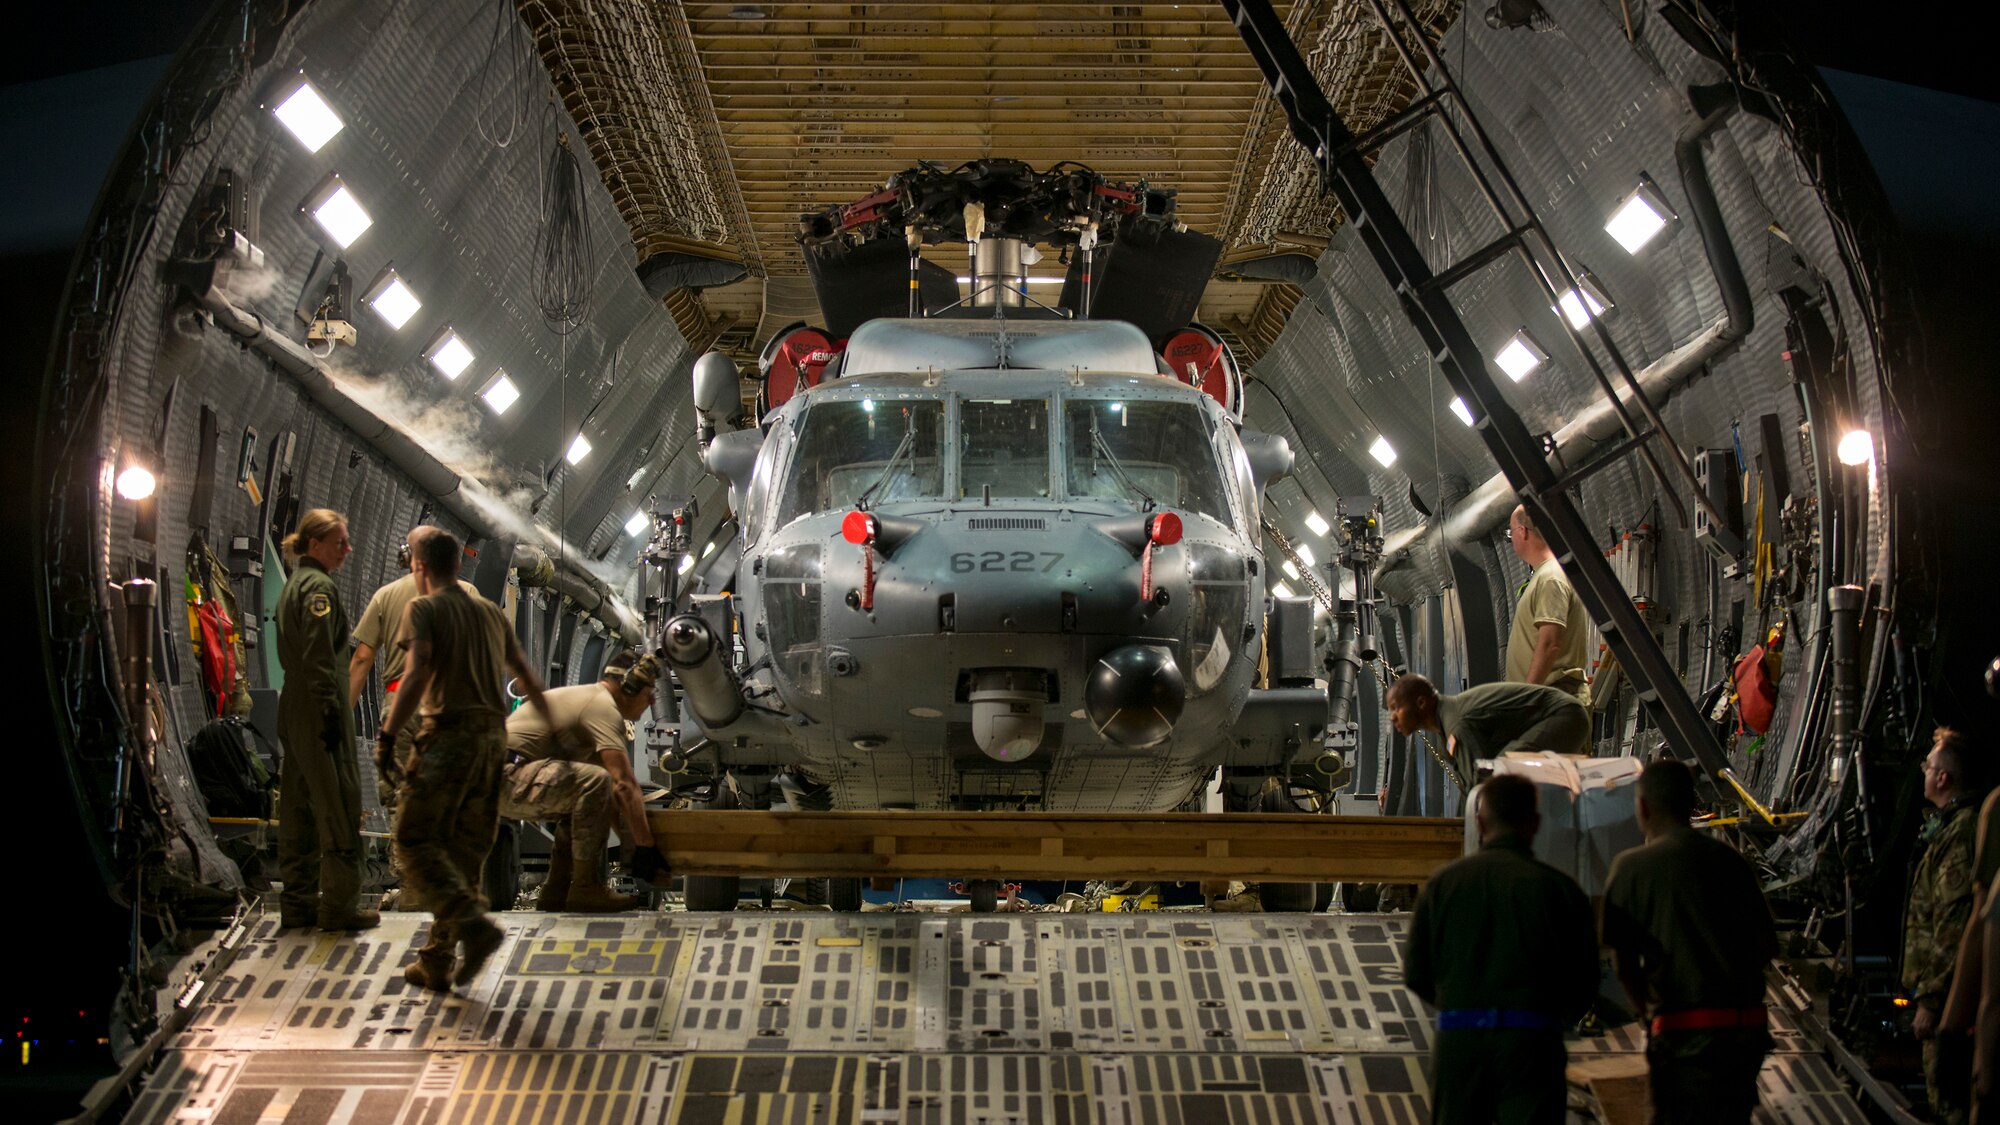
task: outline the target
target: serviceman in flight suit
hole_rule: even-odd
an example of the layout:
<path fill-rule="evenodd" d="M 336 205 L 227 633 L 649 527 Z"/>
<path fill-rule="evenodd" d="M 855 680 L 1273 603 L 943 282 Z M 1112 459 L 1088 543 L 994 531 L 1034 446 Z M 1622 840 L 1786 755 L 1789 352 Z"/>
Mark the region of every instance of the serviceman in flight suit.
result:
<path fill-rule="evenodd" d="M 504 940 L 504 932 L 486 916 L 486 902 L 479 890 L 481 866 L 494 841 L 498 822 L 498 787 L 506 743 L 504 673 L 511 672 L 524 686 L 530 705 L 547 715 L 548 706 L 540 679 L 526 661 L 499 607 L 456 584 L 463 550 L 454 535 L 437 530 L 413 556 L 413 572 L 422 595 L 408 605 L 402 631 L 408 646 L 403 681 L 378 736 L 377 768 L 400 777 L 394 840 L 405 891 L 435 916 L 428 941 L 404 972 L 412 985 L 437 990 L 471 982 Z M 389 761 L 399 731 L 422 709 L 411 758 L 401 764 Z M 463 958 L 454 970 L 455 948 L 463 942 Z"/>
<path fill-rule="evenodd" d="M 378 655 L 381 659 L 385 694 L 383 710 L 386 715 L 397 691 L 405 662 L 404 640 L 401 630 L 407 605 L 419 595 L 414 573 L 407 573 L 377 589 L 360 615 L 354 629 L 355 648 L 348 665 L 350 699 L 358 702 L 363 698 L 369 675 L 373 670 Z M 421 525 L 409 531 L 399 557 L 406 572 L 423 540 L 440 529 L 430 525 Z M 400 763 L 408 758 L 417 725 L 406 723 L 401 730 L 392 760 Z M 396 785 L 390 778 L 377 774 L 378 795 L 385 809 L 393 809 Z M 469 594 L 477 594 L 476 589 L 461 579 L 459 585 Z"/>
<path fill-rule="evenodd" d="M 1918 863 L 1907 903 L 1901 984 L 1914 1003 L 1913 1032 L 1921 1042 L 1926 1085 L 1933 1116 L 1949 1125 L 1958 1125 L 1968 1119 L 1971 1081 L 1960 1037 L 1941 1038 L 1939 1025 L 1944 1001 L 1951 988 L 1957 949 L 1974 906 L 1973 895 L 1977 809 L 1987 790 L 1967 738 L 1949 728 L 1939 727 L 1932 747 L 1922 764 L 1924 797 L 1936 808 L 1920 834 L 1926 846 Z"/>
<path fill-rule="evenodd" d="M 1513 511 L 1507 535 L 1516 555 L 1532 569 L 1516 606 L 1505 659 L 1507 681 L 1558 687 L 1588 704 L 1586 644 L 1588 621 L 1580 599 L 1523 505 Z"/>
<path fill-rule="evenodd" d="M 1651 1019 L 1647 1050 L 1654 1122 L 1664 1125 L 1747 1122 L 1758 1104 L 1757 1076 L 1773 1043 L 1767 1031 L 1764 969 L 1778 950 L 1773 920 L 1754 870 L 1739 852 L 1688 824 L 1695 805 L 1694 776 L 1683 763 L 1663 759 L 1645 767 L 1636 794 L 1637 820 L 1647 842 L 1617 855 L 1606 882 L 1602 912 L 1603 940 L 1613 953 L 1616 972 L 1638 1013 Z"/>
<path fill-rule="evenodd" d="M 507 720 L 507 761 L 501 785 L 500 816 L 512 819 L 555 822 L 549 874 L 537 903 L 542 911 L 611 912 L 633 908 L 638 899 L 610 891 L 603 880 L 603 854 L 614 817 L 624 839 L 634 845 L 633 870 L 642 880 L 662 876 L 666 864 L 656 847 L 627 748 L 626 723 L 637 720 L 653 703 L 659 668 L 657 660 L 629 649 L 615 656 L 604 668 L 600 682 L 553 689 L 546 693 L 553 726 L 532 708 L 518 708 Z"/>
<path fill-rule="evenodd" d="M 277 652 L 285 678 L 279 704 L 280 739 L 284 752 L 280 775 L 279 850 L 281 924 L 288 927 L 316 925 L 325 930 L 369 929 L 379 923 L 378 912 L 361 908 L 362 814 L 351 703 L 344 674 L 350 628 L 331 574 L 345 562 L 352 549 L 345 517 L 329 508 L 307 511 L 282 545 L 294 567 L 278 601 L 275 618 Z"/>
<path fill-rule="evenodd" d="M 1456 741 L 1451 757 L 1462 792 L 1474 785 L 1474 765 L 1478 760 L 1495 758 L 1508 751 L 1544 751 L 1568 754 L 1588 753 L 1591 721 L 1583 705 L 1570 692 L 1541 685 L 1505 682 L 1476 686 L 1455 695 L 1441 695 L 1426 676 L 1406 673 L 1390 687 L 1386 702 L 1394 729 L 1408 738 L 1432 731 Z"/>
<path fill-rule="evenodd" d="M 1599 966 L 1595 925 L 1588 900 L 1572 878 L 1532 857 L 1532 841 L 1539 827 L 1536 786 L 1525 777 L 1502 774 L 1484 783 L 1476 814 L 1482 850 L 1443 867 L 1426 883 L 1411 919 L 1403 963 L 1405 986 L 1437 1010 L 1431 1087 L 1432 1121 L 1442 1125 L 1563 1122 L 1566 1110 L 1564 1030 L 1584 1014 L 1598 990 Z"/>

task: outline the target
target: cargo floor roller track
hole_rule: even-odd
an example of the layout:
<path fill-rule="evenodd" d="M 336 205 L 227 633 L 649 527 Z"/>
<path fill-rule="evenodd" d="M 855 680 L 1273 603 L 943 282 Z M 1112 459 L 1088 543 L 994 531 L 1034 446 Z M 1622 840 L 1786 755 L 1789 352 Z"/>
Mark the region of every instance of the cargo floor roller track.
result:
<path fill-rule="evenodd" d="M 412 991 L 401 972 L 424 937 L 426 915 L 390 913 L 379 930 L 359 935 L 276 930 L 274 918 L 255 921 L 226 965 L 202 981 L 189 1024 L 167 1044 L 127 1120 L 144 1123 L 448 1123 L 797 1122 L 1131 1123 L 1374 1122 L 1413 1125 L 1427 1120 L 1428 1019 L 1397 971 L 1405 915 L 1097 914 L 947 915 L 776 913 L 598 916 L 503 913 L 508 940 L 474 985 L 448 997 Z M 1762 1076 L 1765 1121 L 1862 1121 L 1827 1064 L 1778 1004 L 1772 1026 L 1779 1045 Z M 1571 1045 L 1573 1061 L 1638 1056 L 1644 1038 L 1633 1026 Z"/>

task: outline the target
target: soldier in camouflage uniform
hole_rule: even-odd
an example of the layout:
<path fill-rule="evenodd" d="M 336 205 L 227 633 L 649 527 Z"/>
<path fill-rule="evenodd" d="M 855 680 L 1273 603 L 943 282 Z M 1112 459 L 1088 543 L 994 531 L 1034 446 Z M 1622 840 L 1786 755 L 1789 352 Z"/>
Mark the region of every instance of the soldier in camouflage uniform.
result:
<path fill-rule="evenodd" d="M 404 662 L 404 638 L 400 632 L 408 604 L 419 595 L 414 575 L 409 572 L 377 589 L 354 625 L 355 648 L 348 667 L 350 698 L 358 704 L 364 697 L 368 680 L 380 656 L 385 700 L 383 709 L 386 713 L 400 684 Z M 420 525 L 410 530 L 398 557 L 407 571 L 413 558 L 422 541 L 440 529 L 430 525 Z M 405 723 L 392 757 L 397 763 L 408 759 L 412 751 L 416 724 Z M 377 774 L 378 797 L 385 812 L 393 812 L 396 786 L 392 776 Z M 470 595 L 478 592 L 470 584 L 460 580 L 459 586 Z"/>
<path fill-rule="evenodd" d="M 1948 1125 L 1959 1125 L 1967 1119 L 1971 1089 L 1959 1036 L 1939 1033 L 1939 1016 L 1951 985 L 1957 948 L 1973 908 L 1974 847 L 1978 805 L 1984 794 L 1963 738 L 1941 727 L 1923 764 L 1925 798 L 1937 807 L 1920 835 L 1925 847 L 1918 863 L 1906 910 L 1902 984 L 1914 1003 L 1913 1031 L 1921 1042 L 1927 1091 L 1934 1116 Z"/>
<path fill-rule="evenodd" d="M 426 538 L 412 560 L 421 595 L 409 604 L 401 632 L 409 646 L 402 684 L 378 737 L 377 765 L 389 773 L 401 771 L 394 841 L 405 889 L 435 916 L 428 943 L 404 972 L 410 984 L 437 990 L 471 982 L 504 939 L 504 932 L 486 916 L 487 903 L 479 890 L 481 866 L 495 838 L 507 708 L 502 675 L 509 670 L 523 684 L 531 704 L 546 717 L 548 710 L 541 681 L 527 664 L 499 608 L 456 584 L 462 550 L 456 537 L 442 530 Z M 390 760 L 398 731 L 422 708 L 411 756 L 401 764 Z M 455 949 L 462 942 L 464 955 L 454 971 Z"/>
<path fill-rule="evenodd" d="M 549 875 L 542 888 L 537 907 L 546 911 L 613 912 L 632 908 L 638 900 L 609 890 L 601 870 L 608 834 L 615 819 L 633 851 L 632 868 L 636 877 L 659 879 L 666 863 L 656 846 L 629 753 L 626 727 L 652 706 L 659 669 L 656 659 L 628 649 L 608 662 L 598 683 L 556 688 L 547 692 L 554 728 L 532 709 L 518 709 L 507 720 L 507 761 L 501 786 L 501 814 L 507 818 L 554 823 Z"/>
<path fill-rule="evenodd" d="M 362 849 L 360 826 L 362 814 L 352 713 L 343 672 L 349 626 L 331 575 L 352 552 L 346 520 L 338 511 L 309 510 L 282 545 L 294 564 L 275 611 L 275 642 L 285 681 L 279 704 L 280 739 L 284 750 L 280 779 L 279 848 L 281 924 L 288 927 L 315 925 L 328 930 L 365 929 L 379 924 L 378 913 L 360 908 Z"/>

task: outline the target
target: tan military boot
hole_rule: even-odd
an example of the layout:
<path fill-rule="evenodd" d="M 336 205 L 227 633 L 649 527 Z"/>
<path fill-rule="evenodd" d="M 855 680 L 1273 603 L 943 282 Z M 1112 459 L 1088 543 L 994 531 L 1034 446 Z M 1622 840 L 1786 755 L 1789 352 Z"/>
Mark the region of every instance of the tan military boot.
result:
<path fill-rule="evenodd" d="M 449 991 L 452 981 L 452 965 L 450 957 L 431 957 L 420 953 L 418 959 L 405 966 L 404 973 L 405 980 L 414 987 L 436 991 Z"/>
<path fill-rule="evenodd" d="M 570 886 L 564 909 L 569 912 L 592 913 L 610 913 L 628 910 L 638 905 L 638 898 L 614 892 L 601 882 L 588 881 L 586 877 L 580 875 Z"/>
<path fill-rule="evenodd" d="M 484 964 L 504 942 L 506 932 L 484 916 L 461 923 L 459 931 L 463 959 L 453 979 L 456 985 L 466 985 L 475 980 Z"/>
<path fill-rule="evenodd" d="M 561 848 L 551 854 L 548 874 L 537 894 L 537 909 L 546 912 L 560 912 L 567 909 L 567 901 L 574 875 L 573 858 L 567 848 Z"/>

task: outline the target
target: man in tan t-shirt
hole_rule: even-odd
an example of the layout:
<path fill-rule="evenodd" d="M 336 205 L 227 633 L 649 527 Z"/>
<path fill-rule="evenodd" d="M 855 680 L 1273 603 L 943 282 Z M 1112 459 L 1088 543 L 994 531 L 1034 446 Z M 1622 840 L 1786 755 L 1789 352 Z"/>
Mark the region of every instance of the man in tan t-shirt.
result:
<path fill-rule="evenodd" d="M 628 649 L 606 664 L 600 682 L 553 689 L 547 693 L 551 719 L 523 707 L 507 720 L 507 760 L 501 785 L 500 814 L 506 818 L 554 822 L 549 875 L 538 897 L 538 907 L 545 911 L 610 912 L 633 908 L 637 899 L 608 890 L 601 868 L 608 834 L 615 818 L 623 838 L 634 845 L 633 870 L 656 880 L 666 868 L 646 819 L 643 798 L 627 750 L 626 723 L 637 720 L 652 705 L 659 668 L 656 659 Z"/>
<path fill-rule="evenodd" d="M 382 674 L 385 693 L 383 712 L 387 714 L 399 685 L 405 660 L 402 626 L 408 604 L 420 595 L 414 574 L 409 572 L 377 589 L 358 619 L 352 633 L 356 643 L 348 667 L 350 690 L 349 699 L 358 703 L 362 698 L 378 653 L 383 661 Z M 430 525 L 420 525 L 408 531 L 402 563 L 407 569 L 423 541 L 441 529 Z M 417 725 L 404 723 L 392 756 L 397 762 L 408 758 Z M 385 809 L 393 809 L 395 784 L 392 778 L 377 775 L 378 794 Z M 467 594 L 477 594 L 476 588 L 461 579 L 458 584 Z"/>
<path fill-rule="evenodd" d="M 1508 534 L 1515 553 L 1532 571 L 1516 607 L 1506 655 L 1505 671 L 1507 681 L 1552 686 L 1570 693 L 1587 705 L 1586 658 L 1587 622 L 1581 602 L 1546 542 L 1521 505 L 1512 514 Z"/>
<path fill-rule="evenodd" d="M 470 983 L 504 940 L 504 932 L 486 916 L 486 902 L 479 890 L 481 867 L 497 831 L 499 779 L 506 747 L 504 672 L 511 672 L 524 686 L 530 705 L 547 717 L 548 705 L 540 679 L 528 664 L 498 607 L 456 585 L 462 551 L 455 536 L 437 530 L 413 556 L 413 572 L 422 595 L 408 604 L 401 632 L 407 639 L 407 662 L 401 687 L 378 735 L 377 764 L 382 773 L 401 773 L 393 839 L 406 892 L 435 916 L 428 943 L 404 972 L 412 985 L 438 990 Z M 389 760 L 399 730 L 420 710 L 421 718 L 410 757 L 400 762 Z M 454 949 L 462 941 L 465 955 L 454 973 Z"/>

